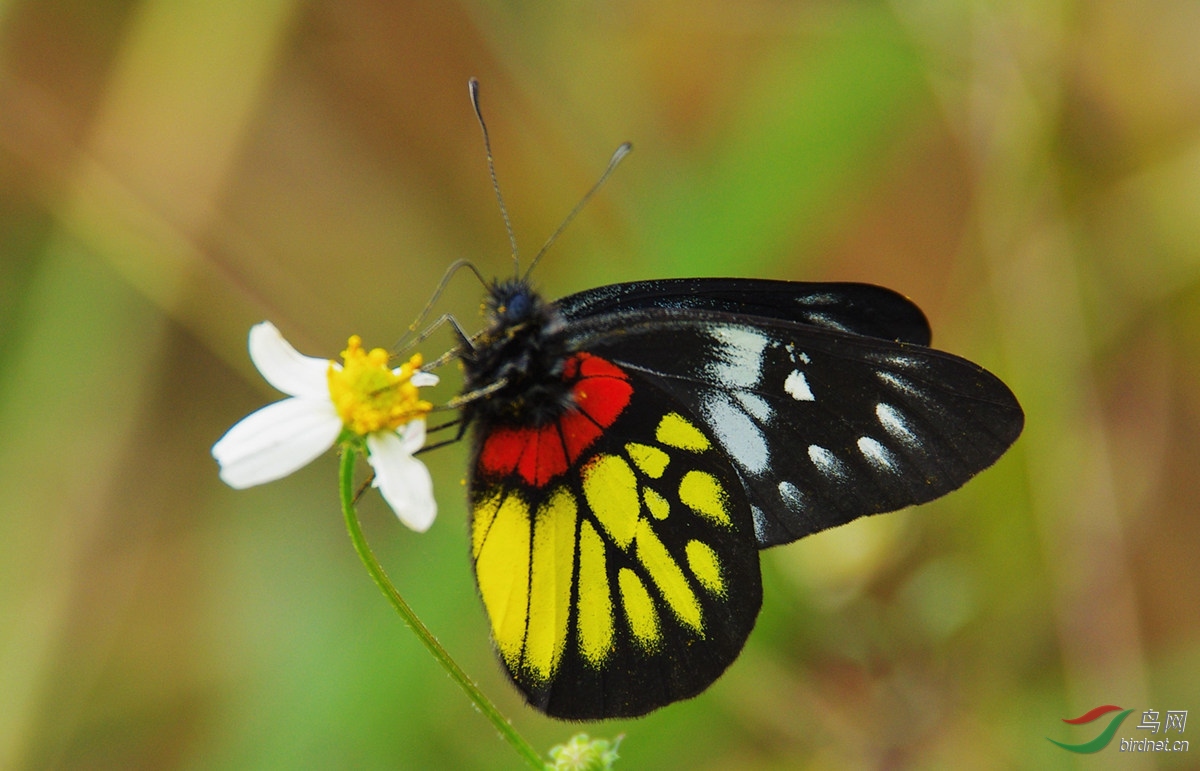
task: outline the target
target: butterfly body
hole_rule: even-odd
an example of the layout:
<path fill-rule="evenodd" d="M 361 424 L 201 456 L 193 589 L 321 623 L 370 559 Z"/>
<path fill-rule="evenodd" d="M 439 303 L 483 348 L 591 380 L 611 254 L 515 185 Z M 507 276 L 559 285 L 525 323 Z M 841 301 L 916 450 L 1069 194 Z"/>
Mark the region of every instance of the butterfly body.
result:
<path fill-rule="evenodd" d="M 762 604 L 758 551 L 863 516 L 921 503 L 955 489 L 998 458 L 1020 432 L 1024 417 L 1014 397 L 998 379 L 970 362 L 929 348 L 929 326 L 917 306 L 890 290 L 859 284 L 817 284 L 739 279 L 680 279 L 612 285 L 549 302 L 516 278 L 490 286 L 485 330 L 459 351 L 464 366 L 464 419 L 474 431 L 469 477 L 473 563 L 498 652 L 510 676 L 534 707 L 558 718 L 585 719 L 635 716 L 701 692 L 737 658 Z"/>
<path fill-rule="evenodd" d="M 558 417 L 571 406 L 568 387 L 560 375 L 566 355 L 565 342 L 560 333 L 564 323 L 556 307 L 546 301 L 523 280 L 495 281 L 489 288 L 485 311 L 489 323 L 470 348 L 462 350 L 465 394 L 502 384 L 489 398 L 473 400 L 465 408 L 464 421 L 484 428 L 494 424 L 517 426 L 540 426 Z"/>

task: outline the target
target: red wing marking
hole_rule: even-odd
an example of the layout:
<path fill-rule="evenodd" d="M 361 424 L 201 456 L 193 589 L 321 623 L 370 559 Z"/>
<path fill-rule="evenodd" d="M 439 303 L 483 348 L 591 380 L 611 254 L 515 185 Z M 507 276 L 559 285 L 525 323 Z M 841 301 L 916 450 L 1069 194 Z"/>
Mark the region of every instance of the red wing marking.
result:
<path fill-rule="evenodd" d="M 565 414 L 559 419 L 558 424 L 561 428 L 563 439 L 567 454 L 572 462 L 585 452 L 588 447 L 602 434 L 603 429 L 586 415 L 580 412 L 574 411 Z"/>
<path fill-rule="evenodd" d="M 544 486 L 554 477 L 565 472 L 617 418 L 629 403 L 633 390 L 626 374 L 614 364 L 588 353 L 577 353 L 564 363 L 563 378 L 567 381 L 573 381 L 572 394 L 577 409 L 567 411 L 554 422 L 541 427 L 515 428 L 496 428 L 485 438 L 479 460 L 480 469 L 491 475 L 506 475 L 516 471 L 527 483 L 536 487 Z"/>
<path fill-rule="evenodd" d="M 601 427 L 606 428 L 612 424 L 628 404 L 632 393 L 632 387 L 624 377 L 614 377 L 610 375 L 588 375 L 586 365 L 583 378 L 577 382 L 573 389 L 575 400 L 580 410 Z"/>
<path fill-rule="evenodd" d="M 521 458 L 527 440 L 526 431 L 500 428 L 493 431 L 487 436 L 482 448 L 479 462 L 481 467 L 495 474 L 504 475 L 512 473 Z"/>
<path fill-rule="evenodd" d="M 616 365 L 604 359 L 589 353 L 581 352 L 567 361 L 564 368 L 567 379 L 576 378 L 576 371 L 580 372 L 583 378 L 604 377 L 616 378 L 622 380 L 627 380 L 627 375 Z"/>
<path fill-rule="evenodd" d="M 521 433 L 526 435 L 524 449 L 517 470 L 526 481 L 535 486 L 540 487 L 547 483 L 551 478 L 566 471 L 568 464 L 562 440 L 558 433 L 558 425 L 553 423 L 537 429 L 530 429 Z"/>

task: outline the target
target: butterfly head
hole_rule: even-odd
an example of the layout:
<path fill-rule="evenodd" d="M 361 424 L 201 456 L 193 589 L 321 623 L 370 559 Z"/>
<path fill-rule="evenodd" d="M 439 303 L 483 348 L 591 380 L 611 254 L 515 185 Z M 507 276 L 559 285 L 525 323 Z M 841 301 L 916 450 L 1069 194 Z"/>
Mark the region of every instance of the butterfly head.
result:
<path fill-rule="evenodd" d="M 517 278 L 497 279 L 490 284 L 484 307 L 489 332 L 502 330 L 510 333 L 524 326 L 537 324 L 549 320 L 546 314 L 547 303 L 531 286 L 528 282 Z"/>

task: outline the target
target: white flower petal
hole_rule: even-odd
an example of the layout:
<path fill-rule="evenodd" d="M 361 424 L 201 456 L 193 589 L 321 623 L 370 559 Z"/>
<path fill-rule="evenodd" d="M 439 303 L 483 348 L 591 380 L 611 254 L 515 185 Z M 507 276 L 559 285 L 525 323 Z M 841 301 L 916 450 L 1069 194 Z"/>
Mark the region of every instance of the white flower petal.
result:
<path fill-rule="evenodd" d="M 410 454 L 414 454 L 423 447 L 426 439 L 426 424 L 424 418 L 417 418 L 410 421 L 404 428 L 397 432 L 401 440 L 404 451 Z"/>
<path fill-rule="evenodd" d="M 331 447 L 342 429 L 342 423 L 329 399 L 324 400 L 289 398 L 269 405 L 251 414 L 233 426 L 212 448 L 212 454 L 220 466 L 220 478 L 233 488 L 242 489 L 281 478 L 306 465 Z"/>
<path fill-rule="evenodd" d="M 368 460 L 375 472 L 374 486 L 380 489 L 382 495 L 403 523 L 417 532 L 424 532 L 429 528 L 436 516 L 436 502 L 433 496 L 432 480 L 425 465 L 413 457 L 407 446 L 407 442 L 394 432 L 384 431 L 371 434 L 367 436 Z"/>
<path fill-rule="evenodd" d="M 411 376 L 411 382 L 414 386 L 421 387 L 433 386 L 438 384 L 439 380 L 438 376 L 431 373 L 418 371 Z"/>
<path fill-rule="evenodd" d="M 323 397 L 328 398 L 328 385 L 327 374 L 331 360 L 304 356 L 286 341 L 276 327 L 269 322 L 264 321 L 251 328 L 249 335 L 249 350 L 252 361 L 268 383 L 289 396 L 317 398 Z"/>

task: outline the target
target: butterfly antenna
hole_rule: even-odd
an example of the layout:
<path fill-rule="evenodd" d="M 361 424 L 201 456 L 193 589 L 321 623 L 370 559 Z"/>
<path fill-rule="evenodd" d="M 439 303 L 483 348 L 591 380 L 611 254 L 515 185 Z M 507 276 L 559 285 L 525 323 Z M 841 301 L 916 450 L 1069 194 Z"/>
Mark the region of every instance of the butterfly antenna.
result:
<path fill-rule="evenodd" d="M 478 269 L 473 263 L 465 259 L 459 259 L 452 263 L 445 272 L 427 303 L 399 340 L 395 344 L 393 348 L 397 353 L 405 350 L 406 346 L 414 344 L 426 338 L 431 331 L 436 328 L 437 324 L 421 334 L 416 341 L 409 342 L 412 336 L 424 322 L 456 273 L 463 268 L 470 270 L 486 288 L 487 282 Z"/>
<path fill-rule="evenodd" d="M 486 155 L 489 172 L 500 210 L 510 242 L 515 274 L 520 275 L 518 251 L 515 236 L 499 185 L 490 143 L 490 136 L 481 109 L 479 99 L 479 81 L 473 77 L 469 79 L 469 91 L 472 104 L 483 135 Z"/>
<path fill-rule="evenodd" d="M 594 185 L 580 200 L 551 235 L 537 253 L 522 278 L 527 278 L 542 257 L 587 203 L 594 196 L 616 169 L 617 165 L 632 151 L 632 143 L 625 142 L 616 149 L 611 157 L 606 169 Z"/>

